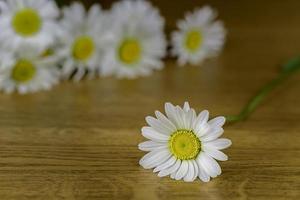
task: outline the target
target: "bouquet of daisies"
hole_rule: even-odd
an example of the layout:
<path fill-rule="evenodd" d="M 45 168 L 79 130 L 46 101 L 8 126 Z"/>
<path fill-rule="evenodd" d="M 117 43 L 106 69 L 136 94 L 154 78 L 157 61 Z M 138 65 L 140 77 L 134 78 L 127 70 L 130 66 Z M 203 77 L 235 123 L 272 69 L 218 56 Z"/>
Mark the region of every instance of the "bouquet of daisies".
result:
<path fill-rule="evenodd" d="M 162 60 L 167 54 L 167 43 L 164 31 L 164 20 L 159 11 L 147 1 L 131 0 L 120 1 L 115 3 L 110 10 L 102 10 L 100 5 L 96 4 L 87 9 L 81 4 L 76 2 L 59 10 L 54 0 L 5 0 L 0 2 L 0 90 L 9 93 L 16 91 L 22 94 L 42 90 L 47 90 L 63 79 L 67 80 L 80 81 L 83 77 L 92 78 L 99 76 L 114 76 L 120 78 L 134 78 L 151 74 L 152 71 L 162 69 L 164 65 Z M 178 57 L 178 65 L 191 64 L 198 64 L 206 58 L 217 54 L 223 46 L 225 37 L 225 31 L 221 22 L 214 22 L 216 15 L 212 9 L 206 6 L 186 15 L 185 19 L 178 22 L 178 30 L 172 34 L 172 45 L 171 54 Z"/>

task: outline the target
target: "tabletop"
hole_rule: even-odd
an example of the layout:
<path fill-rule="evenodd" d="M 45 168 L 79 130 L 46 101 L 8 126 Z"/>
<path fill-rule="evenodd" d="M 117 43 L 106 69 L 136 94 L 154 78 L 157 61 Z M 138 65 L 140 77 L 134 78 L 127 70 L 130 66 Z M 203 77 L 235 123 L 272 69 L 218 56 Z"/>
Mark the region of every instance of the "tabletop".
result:
<path fill-rule="evenodd" d="M 225 153 L 230 156 L 228 162 L 220 162 L 223 174 L 208 183 L 197 181 L 190 183 L 172 180 L 168 177 L 160 178 L 150 170 L 144 170 L 137 162 L 145 154 L 136 148 L 139 143 L 145 140 L 140 133 L 141 127 L 145 125 L 145 116 L 154 114 L 155 109 L 163 111 L 164 102 L 170 102 L 181 105 L 186 100 L 198 111 L 209 109 L 211 116 L 231 114 L 236 114 L 258 89 L 277 75 L 281 64 L 300 53 L 300 16 L 299 12 L 300 2 L 296 0 L 278 1 L 223 1 L 219 0 L 209 1 L 162 1 L 156 0 L 152 2 L 159 7 L 162 13 L 167 19 L 167 32 L 174 28 L 175 20 L 181 17 L 184 12 L 205 4 L 209 4 L 217 9 L 228 30 L 228 38 L 224 50 L 220 56 L 209 60 L 199 66 L 178 67 L 172 58 L 165 59 L 166 67 L 150 76 L 131 80 L 120 80 L 113 78 L 100 78 L 93 80 L 84 80 L 80 83 L 64 82 L 50 91 L 27 95 L 0 95 L 0 199 L 59 199 L 131 199 L 135 200 L 196 199 L 253 199 L 257 200 L 266 199 L 300 199 L 300 106 L 300 74 L 296 74 L 270 94 L 250 118 L 245 121 L 225 126 L 224 137 L 231 139 L 233 144 Z"/>

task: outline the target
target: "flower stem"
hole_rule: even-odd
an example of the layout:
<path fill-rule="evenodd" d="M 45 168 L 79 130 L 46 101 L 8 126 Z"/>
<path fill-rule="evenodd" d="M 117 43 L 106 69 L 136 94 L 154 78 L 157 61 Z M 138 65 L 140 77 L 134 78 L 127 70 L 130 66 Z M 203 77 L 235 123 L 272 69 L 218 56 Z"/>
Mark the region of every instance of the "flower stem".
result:
<path fill-rule="evenodd" d="M 275 87 L 279 85 L 289 77 L 295 72 L 299 70 L 300 70 L 300 57 L 296 57 L 287 62 L 283 67 L 281 73 L 275 78 L 269 82 L 263 87 L 257 93 L 245 106 L 238 115 L 226 116 L 226 121 L 231 123 L 241 121 L 247 119 L 250 115 L 264 99 Z"/>

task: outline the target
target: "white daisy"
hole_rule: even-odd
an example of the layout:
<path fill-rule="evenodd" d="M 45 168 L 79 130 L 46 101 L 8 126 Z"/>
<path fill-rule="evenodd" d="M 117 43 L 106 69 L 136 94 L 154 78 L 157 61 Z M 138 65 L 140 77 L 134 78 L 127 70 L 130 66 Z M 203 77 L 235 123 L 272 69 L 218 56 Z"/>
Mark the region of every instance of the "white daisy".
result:
<path fill-rule="evenodd" d="M 228 139 L 218 139 L 222 134 L 225 121 L 225 117 L 217 117 L 209 121 L 208 122 L 209 115 L 208 111 L 202 111 L 197 117 L 195 110 L 191 108 L 187 102 L 185 102 L 183 109 L 177 105 L 176 107 L 169 103 L 165 103 L 165 110 L 167 117 L 158 111 L 155 112 L 156 118 L 148 116 L 145 121 L 150 125 L 142 128 L 142 135 L 151 141 L 139 143 L 139 149 L 143 151 L 150 151 L 139 161 L 140 165 L 147 169 L 154 168 L 154 172 L 159 172 L 157 176 L 161 177 L 169 175 L 173 179 L 179 180 L 182 179 L 187 182 L 194 181 L 198 176 L 203 182 L 208 182 L 211 177 L 215 177 L 221 174 L 221 169 L 219 165 L 215 160 L 225 161 L 229 157 L 219 150 L 229 147 L 232 142 Z"/>
<path fill-rule="evenodd" d="M 47 90 L 51 88 L 54 84 L 58 83 L 59 77 L 59 72 L 56 66 L 56 60 L 46 53 L 40 49 L 35 47 L 26 45 L 26 46 L 21 45 L 19 49 L 13 53 L 9 52 L 9 53 L 0 52 L 0 89 L 7 93 L 11 93 L 16 91 L 22 94 L 31 92 L 35 92 L 39 90 Z"/>
<path fill-rule="evenodd" d="M 2 42 L 4 48 L 11 48 L 15 49 L 19 47 L 20 44 L 39 45 L 42 47 L 45 47 L 51 43 L 53 43 L 57 30 L 56 22 L 55 19 L 59 16 L 59 11 L 55 3 L 55 1 L 51 0 L 4 0 L 0 5 L 0 39 Z"/>
<path fill-rule="evenodd" d="M 148 75 L 155 69 L 161 69 L 163 66 L 161 59 L 165 56 L 166 46 L 165 36 L 163 31 L 164 27 L 164 20 L 160 15 L 158 10 L 152 6 L 149 2 L 136 0 L 127 0 L 118 2 L 113 5 L 112 12 L 110 18 L 113 23 L 111 28 L 115 34 L 115 39 L 109 48 L 106 49 L 106 55 L 104 58 L 104 63 L 101 69 L 101 75 L 109 75 L 113 74 L 118 77 L 134 78 L 138 76 Z"/>
<path fill-rule="evenodd" d="M 220 21 L 215 21 L 216 16 L 216 12 L 209 6 L 204 6 L 203 8 L 195 10 L 193 13 L 187 13 L 184 20 L 178 21 L 177 26 L 179 30 L 172 33 L 172 53 L 174 56 L 178 56 L 178 64 L 181 66 L 187 63 L 194 64 L 192 65 L 200 64 L 204 59 L 215 56 L 219 53 L 223 46 L 226 38 L 226 32 L 222 22 Z"/>
<path fill-rule="evenodd" d="M 61 22 L 62 35 L 60 37 L 60 45 L 57 51 L 57 55 L 63 59 L 62 75 L 66 78 L 68 78 L 75 72 L 73 79 L 78 82 L 87 72 L 91 78 L 95 73 L 96 69 L 100 67 L 101 63 L 101 58 L 102 52 L 105 47 L 109 41 L 108 28 L 104 25 L 105 19 L 105 15 L 101 9 L 99 5 L 93 5 L 87 13 L 85 9 L 82 4 L 78 3 L 73 3 L 72 5 L 63 9 L 63 18 Z"/>

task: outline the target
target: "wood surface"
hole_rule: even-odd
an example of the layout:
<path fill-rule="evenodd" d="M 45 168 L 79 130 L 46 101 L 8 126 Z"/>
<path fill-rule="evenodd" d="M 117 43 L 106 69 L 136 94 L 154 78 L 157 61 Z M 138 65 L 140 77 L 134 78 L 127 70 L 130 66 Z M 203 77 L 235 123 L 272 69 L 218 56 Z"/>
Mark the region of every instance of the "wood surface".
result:
<path fill-rule="evenodd" d="M 154 114 L 156 108 L 162 111 L 165 101 L 181 104 L 187 100 L 198 112 L 206 108 L 214 115 L 236 114 L 247 101 L 262 85 L 276 76 L 281 63 L 300 53 L 300 2 L 296 0 L 292 1 L 222 1 L 169 1 L 155 0 L 154 4 L 159 6 L 167 21 L 168 30 L 174 27 L 175 20 L 182 16 L 184 12 L 207 3 L 217 8 L 229 31 L 227 43 L 223 52 L 218 58 L 212 59 L 199 66 L 187 66 L 179 69 L 173 59 L 166 59 L 166 69 L 155 73 L 151 76 L 134 80 L 119 80 L 112 78 L 101 78 L 94 80 L 85 80 L 77 84 L 70 82 L 63 83 L 49 92 L 41 92 L 30 95 L 0 95 L 0 200 L 58 199 L 97 199 L 168 200 L 200 199 L 211 200 L 229 200 L 240 199 L 271 200 L 300 199 L 300 83 L 300 73 L 295 75 L 273 92 L 247 121 L 226 126 L 224 136 L 231 139 L 233 143 L 232 147 L 225 151 L 229 156 L 229 161 L 221 163 L 223 174 L 208 183 L 175 181 L 168 178 L 159 178 L 150 170 L 145 170 L 137 164 L 144 153 L 137 149 L 138 143 L 145 140 L 140 133 L 141 127 L 145 125 L 145 116 Z"/>

